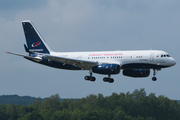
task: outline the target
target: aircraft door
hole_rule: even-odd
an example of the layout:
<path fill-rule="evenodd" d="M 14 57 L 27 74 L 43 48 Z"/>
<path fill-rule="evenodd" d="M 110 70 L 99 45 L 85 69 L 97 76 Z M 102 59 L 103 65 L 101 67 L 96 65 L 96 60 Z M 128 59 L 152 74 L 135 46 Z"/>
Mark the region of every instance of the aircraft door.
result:
<path fill-rule="evenodd" d="M 150 56 L 150 62 L 153 62 L 154 60 L 154 53 L 151 53 Z"/>

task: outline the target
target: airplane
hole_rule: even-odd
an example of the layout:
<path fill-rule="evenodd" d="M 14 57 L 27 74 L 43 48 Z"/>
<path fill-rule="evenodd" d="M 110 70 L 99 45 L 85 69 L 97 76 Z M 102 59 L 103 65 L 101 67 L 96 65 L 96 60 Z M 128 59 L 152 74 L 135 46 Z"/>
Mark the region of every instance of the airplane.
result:
<path fill-rule="evenodd" d="M 150 69 L 153 69 L 153 74 L 152 81 L 156 81 L 157 79 L 155 76 L 157 71 L 159 71 L 163 68 L 174 66 L 176 63 L 175 59 L 171 57 L 168 53 L 160 50 L 146 50 L 124 51 L 105 51 L 83 52 L 56 52 L 52 51 L 45 41 L 41 36 L 30 20 L 23 20 L 22 23 L 23 28 L 27 45 L 27 47 L 25 43 L 24 46 L 25 50 L 28 54 L 29 55 L 24 55 L 8 52 L 7 53 L 23 57 L 28 60 L 44 65 L 49 66 L 55 68 L 70 70 L 88 70 L 90 75 L 85 76 L 84 79 L 90 81 L 94 81 L 97 79 L 91 74 L 94 73 L 106 75 L 108 77 L 104 77 L 102 81 L 112 83 L 114 82 L 114 79 L 110 77 L 112 76 L 111 75 L 119 74 L 121 70 L 124 76 L 132 77 L 136 78 L 147 77 L 150 75 Z"/>

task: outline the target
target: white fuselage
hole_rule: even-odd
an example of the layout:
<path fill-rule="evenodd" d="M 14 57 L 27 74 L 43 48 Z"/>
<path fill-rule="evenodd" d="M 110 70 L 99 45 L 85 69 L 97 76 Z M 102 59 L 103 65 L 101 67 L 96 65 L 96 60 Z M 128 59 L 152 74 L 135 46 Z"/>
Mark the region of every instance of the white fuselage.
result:
<path fill-rule="evenodd" d="M 166 52 L 158 50 L 141 50 L 137 51 L 107 51 L 89 52 L 51 52 L 50 54 L 55 56 L 68 58 L 71 59 L 84 60 L 96 62 L 99 64 L 106 64 L 113 63 L 118 64 L 121 66 L 128 64 L 148 64 L 153 65 L 160 66 L 159 68 L 163 68 L 162 66 L 167 67 L 174 66 L 172 65 L 176 64 L 175 60 L 171 57 Z M 133 65 L 132 68 L 133 70 Z"/>

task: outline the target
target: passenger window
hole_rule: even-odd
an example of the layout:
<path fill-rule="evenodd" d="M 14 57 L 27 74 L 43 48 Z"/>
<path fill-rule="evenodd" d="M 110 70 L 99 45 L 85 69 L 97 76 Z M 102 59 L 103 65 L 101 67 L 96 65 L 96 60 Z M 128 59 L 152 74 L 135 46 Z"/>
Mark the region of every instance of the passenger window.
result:
<path fill-rule="evenodd" d="M 163 57 L 163 55 L 160 56 Z"/>

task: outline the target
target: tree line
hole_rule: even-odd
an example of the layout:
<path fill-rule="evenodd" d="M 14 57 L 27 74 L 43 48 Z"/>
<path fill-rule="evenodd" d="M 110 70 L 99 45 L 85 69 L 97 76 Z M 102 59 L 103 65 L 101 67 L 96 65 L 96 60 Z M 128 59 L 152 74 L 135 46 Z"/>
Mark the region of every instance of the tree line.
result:
<path fill-rule="evenodd" d="M 29 104 L 34 102 L 32 101 L 34 101 L 38 98 L 27 96 L 19 96 L 15 94 L 16 95 L 1 95 L 0 98 L 0 105 L 5 104 L 12 104 L 17 105 L 21 104 L 25 106 L 29 105 Z M 42 99 L 40 100 L 44 101 L 44 99 Z"/>
<path fill-rule="evenodd" d="M 171 100 L 165 96 L 161 95 L 157 97 L 154 92 L 147 95 L 145 89 L 139 89 L 141 90 L 135 89 L 132 94 L 131 92 L 123 93 L 112 93 L 112 95 L 104 97 L 102 94 L 95 95 L 91 94 L 87 97 L 75 100 L 73 99 L 64 99 L 63 102 L 58 94 L 53 95 L 47 98 L 42 102 L 41 98 L 35 99 L 37 100 L 27 106 L 21 105 L 13 105 L 15 104 L 8 105 L 4 104 L 0 106 L 0 120 L 176 120 L 180 119 L 180 104 L 175 100 Z"/>

